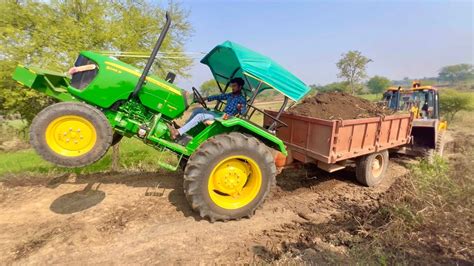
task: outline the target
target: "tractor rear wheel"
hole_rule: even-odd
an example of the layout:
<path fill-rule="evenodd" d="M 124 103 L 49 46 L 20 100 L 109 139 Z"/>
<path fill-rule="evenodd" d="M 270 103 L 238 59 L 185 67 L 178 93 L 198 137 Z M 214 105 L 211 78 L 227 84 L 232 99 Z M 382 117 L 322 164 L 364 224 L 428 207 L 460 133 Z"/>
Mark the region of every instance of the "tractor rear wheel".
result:
<path fill-rule="evenodd" d="M 184 174 L 184 192 L 193 210 L 198 211 L 201 217 L 207 217 L 212 221 L 218 220 L 223 221 L 243 218 L 252 216 L 257 208 L 262 204 L 270 190 L 271 186 L 275 183 L 276 169 L 273 157 L 268 147 L 254 137 L 233 132 L 216 136 L 203 143 L 199 149 L 188 159 Z"/>
<path fill-rule="evenodd" d="M 42 110 L 34 119 L 30 128 L 30 142 L 37 152 L 46 160 L 56 165 L 68 167 L 80 167 L 92 164 L 104 156 L 111 144 L 113 132 L 107 119 L 103 113 L 97 109 L 87 104 L 74 102 L 62 102 L 50 106 Z"/>
<path fill-rule="evenodd" d="M 370 187 L 378 185 L 383 179 L 388 166 L 389 160 L 389 154 L 387 150 L 383 150 L 385 151 L 378 152 L 363 156 L 356 161 L 356 175 L 358 182 L 366 186 Z"/>

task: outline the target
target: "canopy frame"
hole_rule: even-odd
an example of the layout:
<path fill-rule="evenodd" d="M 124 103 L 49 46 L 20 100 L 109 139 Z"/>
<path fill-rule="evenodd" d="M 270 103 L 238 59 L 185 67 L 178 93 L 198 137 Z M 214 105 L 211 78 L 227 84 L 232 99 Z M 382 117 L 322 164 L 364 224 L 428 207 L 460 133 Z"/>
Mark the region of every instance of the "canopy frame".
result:
<path fill-rule="evenodd" d="M 286 96 L 294 101 L 298 101 L 310 91 L 310 88 L 287 70 L 271 59 L 238 44 L 228 41 L 215 47 L 200 61 L 208 66 L 217 82 L 228 81 L 238 73 L 247 80 L 247 86 L 244 86 L 244 92 L 253 92 L 255 86 L 261 82 L 267 86 L 260 86 L 259 93 L 267 89 L 274 89 Z"/>

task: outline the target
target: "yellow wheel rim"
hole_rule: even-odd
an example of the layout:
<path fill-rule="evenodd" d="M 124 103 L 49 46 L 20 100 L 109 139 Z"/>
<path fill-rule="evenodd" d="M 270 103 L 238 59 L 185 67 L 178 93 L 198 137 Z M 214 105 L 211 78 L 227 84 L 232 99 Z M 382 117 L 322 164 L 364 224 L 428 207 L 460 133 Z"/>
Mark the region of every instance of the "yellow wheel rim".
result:
<path fill-rule="evenodd" d="M 47 144 L 51 150 L 58 154 L 69 157 L 75 157 L 80 156 L 92 150 L 96 142 L 97 135 L 94 125 L 86 119 L 82 117 L 73 115 L 66 116 L 62 116 L 52 121 L 47 127 L 45 136 Z"/>
<path fill-rule="evenodd" d="M 261 188 L 262 180 L 262 176 L 260 168 L 254 160 L 245 156 L 231 156 L 219 162 L 213 169 L 210 175 L 208 185 L 208 190 L 211 200 L 218 206 L 225 209 L 237 209 L 245 206 L 254 200 L 257 196 Z"/>

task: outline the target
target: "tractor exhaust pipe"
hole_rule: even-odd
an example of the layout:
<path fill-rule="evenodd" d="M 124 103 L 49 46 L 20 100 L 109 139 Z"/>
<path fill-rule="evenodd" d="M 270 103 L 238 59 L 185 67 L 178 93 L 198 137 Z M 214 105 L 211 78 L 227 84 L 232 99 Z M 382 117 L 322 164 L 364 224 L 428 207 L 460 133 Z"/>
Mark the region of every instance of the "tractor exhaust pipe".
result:
<path fill-rule="evenodd" d="M 154 47 L 152 52 L 140 77 L 130 98 L 136 98 L 143 85 L 150 70 L 150 69 L 154 62 L 156 58 L 156 56 L 166 36 L 171 24 L 171 19 L 168 11 L 167 10 L 165 17 L 166 17 L 166 21 L 164 26 Z"/>

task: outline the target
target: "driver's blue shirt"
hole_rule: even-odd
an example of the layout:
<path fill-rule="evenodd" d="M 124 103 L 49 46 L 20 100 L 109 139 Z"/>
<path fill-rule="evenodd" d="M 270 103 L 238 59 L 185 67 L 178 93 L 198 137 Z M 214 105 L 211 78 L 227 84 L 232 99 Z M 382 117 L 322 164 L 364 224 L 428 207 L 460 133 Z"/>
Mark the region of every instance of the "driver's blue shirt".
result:
<path fill-rule="evenodd" d="M 208 96 L 208 101 L 219 100 L 227 100 L 226 106 L 223 111 L 229 115 L 233 116 L 239 113 L 241 114 L 245 114 L 246 110 L 246 99 L 240 92 L 239 94 L 227 93 L 228 94 L 223 94 Z M 242 104 L 240 112 L 237 108 L 238 104 Z"/>

